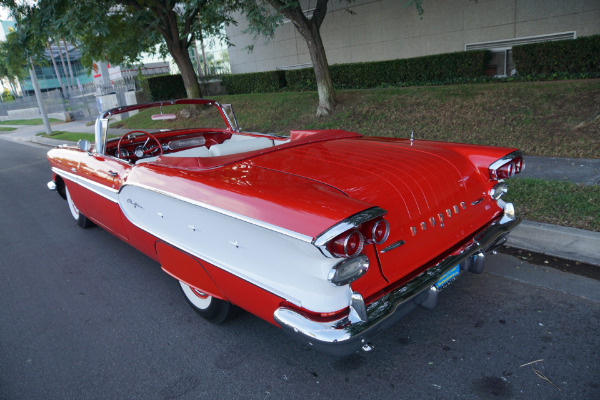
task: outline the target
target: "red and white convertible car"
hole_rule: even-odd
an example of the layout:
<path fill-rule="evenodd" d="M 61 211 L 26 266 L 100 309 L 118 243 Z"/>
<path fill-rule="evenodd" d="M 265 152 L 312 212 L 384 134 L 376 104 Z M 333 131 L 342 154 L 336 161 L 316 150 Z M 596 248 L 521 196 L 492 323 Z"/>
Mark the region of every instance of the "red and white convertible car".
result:
<path fill-rule="evenodd" d="M 524 162 L 517 149 L 366 136 L 342 130 L 291 130 L 289 137 L 239 131 L 231 106 L 208 100 L 178 100 L 112 109 L 101 114 L 96 123 L 95 146 L 84 140 L 76 146 L 61 146 L 48 152 L 53 178 L 47 185 L 66 199 L 72 215 L 82 228 L 97 224 L 160 263 L 163 270 L 178 280 L 189 303 L 206 319 L 221 323 L 236 305 L 276 325 L 295 338 L 336 355 L 346 355 L 362 348 L 368 351 L 371 339 L 416 307 L 432 308 L 437 304 L 439 290 L 465 271 L 482 272 L 485 255 L 503 242 L 508 232 L 518 224 L 513 205 L 500 199 L 507 189 L 504 180 L 523 170 Z M 120 137 L 108 140 L 109 122 L 129 129 Z"/>

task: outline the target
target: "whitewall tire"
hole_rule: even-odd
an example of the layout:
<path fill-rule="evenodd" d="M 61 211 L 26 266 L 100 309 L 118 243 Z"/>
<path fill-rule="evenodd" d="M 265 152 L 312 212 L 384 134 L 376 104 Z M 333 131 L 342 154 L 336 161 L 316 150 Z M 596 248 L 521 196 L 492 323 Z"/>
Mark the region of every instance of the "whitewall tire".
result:
<path fill-rule="evenodd" d="M 205 294 L 199 290 L 190 286 L 183 282 L 179 281 L 182 290 L 188 302 L 195 311 L 204 318 L 209 321 L 216 324 L 222 323 L 234 315 L 235 311 L 235 307 L 230 303 L 226 301 L 218 299 L 212 296 Z"/>
<path fill-rule="evenodd" d="M 70 212 L 73 217 L 77 222 L 80 227 L 85 229 L 94 226 L 94 223 L 91 221 L 81 213 L 80 213 L 78 209 L 74 203 L 70 195 L 68 188 L 65 185 L 66 198 Z"/>

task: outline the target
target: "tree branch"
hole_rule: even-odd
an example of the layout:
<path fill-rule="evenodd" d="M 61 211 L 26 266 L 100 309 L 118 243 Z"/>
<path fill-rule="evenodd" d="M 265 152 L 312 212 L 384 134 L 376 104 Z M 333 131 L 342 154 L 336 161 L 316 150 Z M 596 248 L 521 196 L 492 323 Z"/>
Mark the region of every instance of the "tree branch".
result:
<path fill-rule="evenodd" d="M 317 29 L 320 29 L 322 23 L 326 15 L 327 11 L 328 0 L 318 0 L 317 4 L 312 17 L 311 22 L 315 25 Z"/>

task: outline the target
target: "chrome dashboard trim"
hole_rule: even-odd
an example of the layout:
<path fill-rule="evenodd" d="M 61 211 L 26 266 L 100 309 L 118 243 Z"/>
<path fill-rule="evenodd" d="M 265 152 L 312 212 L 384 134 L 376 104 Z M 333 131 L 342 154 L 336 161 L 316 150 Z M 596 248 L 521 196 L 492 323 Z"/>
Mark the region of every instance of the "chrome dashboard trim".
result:
<path fill-rule="evenodd" d="M 520 223 L 520 219 L 513 218 L 505 214 L 473 237 L 473 243 L 460 254 L 449 256 L 434 266 L 426 270 L 405 284 L 384 295 L 367 305 L 366 309 L 367 317 L 366 321 L 357 321 L 347 316 L 334 321 L 324 322 L 312 320 L 289 308 L 281 307 L 274 312 L 274 319 L 287 334 L 300 341 L 336 356 L 346 356 L 353 353 L 368 343 L 373 338 L 395 323 L 426 300 L 431 289 L 444 273 L 457 266 L 467 262 L 481 253 L 493 250 L 495 244 L 501 240 L 516 226 Z"/>

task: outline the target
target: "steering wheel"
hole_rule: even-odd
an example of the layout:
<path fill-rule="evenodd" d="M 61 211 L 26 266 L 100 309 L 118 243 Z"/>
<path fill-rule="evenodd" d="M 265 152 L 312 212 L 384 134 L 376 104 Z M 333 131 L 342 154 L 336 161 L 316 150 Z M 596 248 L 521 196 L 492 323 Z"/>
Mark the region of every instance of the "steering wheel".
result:
<path fill-rule="evenodd" d="M 133 130 L 123 135 L 119 140 L 117 147 L 117 154 L 119 158 L 134 158 L 131 156 L 127 156 L 121 157 L 120 147 L 122 142 L 124 138 L 134 133 L 141 133 L 145 135 L 150 139 L 156 142 L 159 152 L 159 156 L 163 154 L 162 147 L 160 143 L 155 136 L 147 132 L 139 130 Z M 142 158 L 150 153 L 156 149 L 154 148 L 150 148 L 142 152 L 142 156 L 137 158 Z"/>

